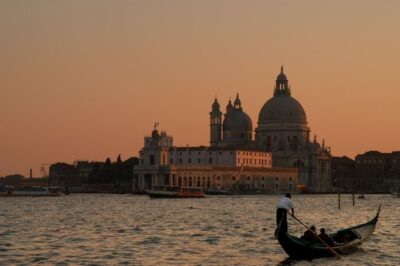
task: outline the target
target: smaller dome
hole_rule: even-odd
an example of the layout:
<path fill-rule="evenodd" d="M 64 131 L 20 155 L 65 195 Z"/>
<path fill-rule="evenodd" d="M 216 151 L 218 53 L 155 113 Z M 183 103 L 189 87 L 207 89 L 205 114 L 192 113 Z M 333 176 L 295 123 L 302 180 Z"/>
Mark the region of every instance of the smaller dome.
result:
<path fill-rule="evenodd" d="M 233 109 L 227 113 L 223 122 L 223 130 L 226 131 L 245 132 L 252 131 L 252 123 L 251 119 L 246 113 L 241 110 L 235 109 Z"/>

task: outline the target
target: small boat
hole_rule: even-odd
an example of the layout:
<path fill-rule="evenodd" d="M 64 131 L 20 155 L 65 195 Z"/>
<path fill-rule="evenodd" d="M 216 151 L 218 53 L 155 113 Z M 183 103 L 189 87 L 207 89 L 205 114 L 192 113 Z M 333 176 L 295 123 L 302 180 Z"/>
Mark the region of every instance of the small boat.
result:
<path fill-rule="evenodd" d="M 330 236 L 334 241 L 335 245 L 329 248 L 318 240 L 311 244 L 309 241 L 299 238 L 281 230 L 275 233 L 279 242 L 279 243 L 290 258 L 297 259 L 306 259 L 308 260 L 323 257 L 331 257 L 351 253 L 355 251 L 359 245 L 361 245 L 373 232 L 377 224 L 381 206 L 379 206 L 376 216 L 366 223 L 340 230 Z"/>
<path fill-rule="evenodd" d="M 392 195 L 394 197 L 400 198 L 400 192 L 393 192 Z"/>
<path fill-rule="evenodd" d="M 359 194 L 358 197 L 358 199 L 365 199 L 365 198 L 364 194 Z"/>
<path fill-rule="evenodd" d="M 153 189 L 147 190 L 149 197 L 154 198 L 201 198 L 205 197 L 203 190 L 201 187 L 194 187 L 174 186 L 156 186 L 158 187 L 153 187 Z"/>
<path fill-rule="evenodd" d="M 231 195 L 233 194 L 229 192 L 229 191 L 216 188 L 210 188 L 205 190 L 205 194 L 210 195 Z"/>
<path fill-rule="evenodd" d="M 60 196 L 63 194 L 60 188 L 58 187 L 43 187 L 39 186 L 25 187 L 2 186 L 1 186 L 0 187 L 0 196 L 9 196 L 13 197 L 22 196 Z"/>

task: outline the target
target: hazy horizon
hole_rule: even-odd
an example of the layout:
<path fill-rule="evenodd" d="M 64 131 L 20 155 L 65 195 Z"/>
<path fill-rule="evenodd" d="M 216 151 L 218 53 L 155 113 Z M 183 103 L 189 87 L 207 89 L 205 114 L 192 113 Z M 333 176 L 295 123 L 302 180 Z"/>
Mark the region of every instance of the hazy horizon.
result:
<path fill-rule="evenodd" d="M 160 129 L 173 136 L 175 146 L 209 145 L 209 111 L 216 95 L 223 111 L 229 99 L 239 93 L 244 111 L 252 118 L 253 129 L 257 128 L 258 113 L 265 102 L 272 97 L 276 77 L 283 64 L 293 95 L 305 109 L 312 138 L 316 133 L 319 141 L 325 140 L 326 145 L 331 147 L 333 156 L 354 156 L 369 150 L 388 152 L 400 149 L 400 143 L 396 138 L 400 133 L 399 112 L 399 91 L 400 36 L 398 32 L 400 5 L 399 1 L 235 1 L 42 1 L 0 1 L 1 54 L 0 71 L 0 176 L 17 173 L 27 176 L 31 167 L 35 176 L 39 176 L 40 165 L 61 161 L 71 163 L 76 160 L 105 160 L 108 156 L 114 161 L 120 153 L 124 159 L 137 155 L 143 144 L 143 137 L 151 132 L 156 121 L 160 123 Z"/>

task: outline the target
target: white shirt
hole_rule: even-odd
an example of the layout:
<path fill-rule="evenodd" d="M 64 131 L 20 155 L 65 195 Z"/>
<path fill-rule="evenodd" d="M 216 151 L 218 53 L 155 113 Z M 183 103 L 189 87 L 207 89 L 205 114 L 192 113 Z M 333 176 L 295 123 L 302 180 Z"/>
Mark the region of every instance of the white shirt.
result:
<path fill-rule="evenodd" d="M 289 210 L 293 208 L 294 208 L 294 206 L 290 198 L 289 198 L 285 196 L 281 198 L 280 198 L 277 204 L 277 208 L 283 208 Z"/>

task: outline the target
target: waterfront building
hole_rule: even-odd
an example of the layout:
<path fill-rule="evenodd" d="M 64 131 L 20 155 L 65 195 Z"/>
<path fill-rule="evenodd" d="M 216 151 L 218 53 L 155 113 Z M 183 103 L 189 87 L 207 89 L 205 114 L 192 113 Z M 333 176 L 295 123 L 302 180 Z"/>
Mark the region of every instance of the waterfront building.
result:
<path fill-rule="evenodd" d="M 369 192 L 373 193 L 382 192 L 391 192 L 400 191 L 400 151 L 394 151 L 390 153 L 384 153 L 377 151 L 369 151 L 362 154 L 357 155 L 355 161 L 355 179 L 360 192 Z"/>
<path fill-rule="evenodd" d="M 357 188 L 355 177 L 355 161 L 347 156 L 337 157 L 333 156 L 331 162 L 331 169 L 332 179 L 333 191 L 346 192 L 356 192 Z"/>
<path fill-rule="evenodd" d="M 272 153 L 249 147 L 236 148 L 232 147 L 198 146 L 200 147 L 179 147 L 173 146 L 173 138 L 164 132 L 160 132 L 155 128 L 152 132 L 151 136 L 145 137 L 144 145 L 139 154 L 139 165 L 135 167 L 134 171 L 137 176 L 137 185 L 138 191 L 144 191 L 150 189 L 154 186 L 166 185 L 177 186 L 193 186 L 207 188 L 217 188 L 227 190 L 234 192 L 263 193 L 293 191 L 297 191 L 298 170 L 294 168 L 276 168 L 272 167 Z"/>

